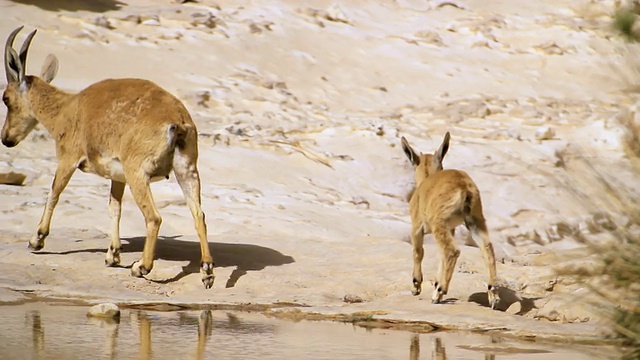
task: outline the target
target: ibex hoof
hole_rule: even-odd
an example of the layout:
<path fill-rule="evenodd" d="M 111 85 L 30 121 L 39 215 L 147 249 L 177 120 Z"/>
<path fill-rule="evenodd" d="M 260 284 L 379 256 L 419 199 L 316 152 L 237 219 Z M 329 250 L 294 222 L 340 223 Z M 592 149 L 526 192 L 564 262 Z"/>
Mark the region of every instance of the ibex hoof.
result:
<path fill-rule="evenodd" d="M 46 234 L 40 230 L 38 230 L 37 234 L 29 240 L 28 248 L 33 249 L 31 250 L 38 251 L 40 250 L 44 247 L 45 241 L 46 236 L 47 238 L 48 230 Z"/>
<path fill-rule="evenodd" d="M 488 298 L 491 309 L 495 310 L 500 301 L 500 299 L 498 293 L 497 288 L 493 286 L 491 286 L 488 292 Z"/>
<path fill-rule="evenodd" d="M 202 281 L 206 289 L 208 289 L 212 287 L 214 282 L 215 277 L 213 271 L 214 264 L 209 262 L 204 262 L 201 264 L 201 268 L 200 272 L 202 277 Z"/>
<path fill-rule="evenodd" d="M 416 296 L 420 294 L 421 292 L 421 281 L 419 281 L 415 278 L 414 277 L 413 282 L 412 295 Z"/>
<path fill-rule="evenodd" d="M 438 304 L 442 302 L 442 299 L 444 295 L 444 293 L 441 288 L 438 288 L 434 290 L 432 297 L 432 304 Z"/>
<path fill-rule="evenodd" d="M 44 239 L 39 239 L 38 237 L 34 237 L 34 238 L 30 240 L 28 244 L 28 248 L 34 251 L 38 251 L 42 249 L 43 249 L 45 244 Z"/>
<path fill-rule="evenodd" d="M 495 310 L 496 309 L 499 302 L 499 299 L 494 299 L 494 300 L 490 302 L 492 303 L 490 305 L 492 310 Z"/>
<path fill-rule="evenodd" d="M 121 261 L 119 256 L 117 257 L 114 256 L 110 257 L 108 255 L 106 259 L 105 257 L 105 265 L 108 267 L 114 267 L 120 264 Z"/>
<path fill-rule="evenodd" d="M 106 266 L 111 267 L 117 266 L 121 262 L 120 255 L 120 249 L 115 249 L 110 247 L 106 254 L 105 263 Z"/>
<path fill-rule="evenodd" d="M 135 277 L 142 277 L 146 275 L 151 271 L 152 267 L 152 266 L 147 269 L 142 265 L 142 261 L 140 260 L 141 261 L 137 261 L 132 265 L 131 270 L 131 275 Z"/>

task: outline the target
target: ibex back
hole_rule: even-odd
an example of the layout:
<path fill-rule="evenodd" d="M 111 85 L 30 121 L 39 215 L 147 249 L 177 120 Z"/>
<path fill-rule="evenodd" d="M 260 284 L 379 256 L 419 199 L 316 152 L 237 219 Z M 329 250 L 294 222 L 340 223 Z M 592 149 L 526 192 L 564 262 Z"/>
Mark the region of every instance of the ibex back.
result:
<path fill-rule="evenodd" d="M 458 170 L 443 170 L 442 161 L 449 148 L 450 133 L 446 133 L 442 144 L 434 154 L 417 154 L 409 144 L 405 137 L 401 138 L 403 150 L 415 169 L 416 187 L 410 197 L 409 205 L 412 227 L 410 238 L 413 246 L 413 295 L 420 295 L 423 278 L 421 263 L 424 255 L 423 240 L 425 234 L 433 233 L 436 242 L 440 250 L 440 260 L 432 298 L 432 303 L 439 303 L 448 291 L 450 283 L 460 252 L 455 245 L 454 236 L 455 227 L 464 223 L 475 240 L 482 238 L 482 252 L 489 272 L 488 297 L 490 305 L 494 309 L 499 300 L 496 286 L 496 268 L 494 250 L 490 241 L 481 203 L 480 193 L 475 183 L 465 172 Z"/>
<path fill-rule="evenodd" d="M 1 134 L 2 143 L 9 148 L 19 144 L 38 123 L 42 124 L 55 140 L 58 163 L 51 189 L 36 233 L 29 243 L 29 248 L 41 250 L 49 233 L 52 216 L 60 195 L 76 169 L 111 179 L 109 213 L 112 219 L 110 245 L 104 262 L 109 266 L 119 265 L 121 245 L 119 233 L 122 200 L 125 184 L 129 184 L 131 192 L 145 219 L 147 232 L 142 258 L 131 266 L 132 275 L 140 277 L 150 272 L 153 266 L 155 247 L 161 219 L 153 200 L 150 185 L 151 181 L 168 177 L 173 170 L 195 222 L 201 249 L 201 267 L 202 281 L 207 289 L 213 285 L 213 262 L 208 246 L 205 216 L 201 208 L 201 186 L 197 163 L 198 152 L 196 127 L 188 112 L 178 99 L 150 81 L 138 79 L 110 79 L 93 84 L 77 94 L 66 93 L 49 84 L 57 74 L 58 62 L 53 54 L 47 57 L 40 77 L 25 75 L 27 53 L 35 32 L 30 33 L 24 42 L 19 54 L 12 48 L 13 40 L 22 27 L 18 27 L 9 35 L 5 49 L 5 70 L 8 84 L 2 99 L 7 108 L 7 115 Z"/>

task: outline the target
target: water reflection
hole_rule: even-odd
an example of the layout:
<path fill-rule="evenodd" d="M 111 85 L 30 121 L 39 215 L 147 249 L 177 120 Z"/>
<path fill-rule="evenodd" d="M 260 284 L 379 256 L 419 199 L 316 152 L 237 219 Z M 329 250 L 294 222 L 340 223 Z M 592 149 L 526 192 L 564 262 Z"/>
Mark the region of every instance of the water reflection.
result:
<path fill-rule="evenodd" d="M 432 349 L 431 360 L 447 360 L 446 352 L 442 341 L 440 337 L 433 337 L 432 340 L 433 345 Z M 409 360 L 416 360 L 420 359 L 420 334 L 412 334 L 411 341 L 409 351 Z"/>
<path fill-rule="evenodd" d="M 495 360 L 497 354 L 502 359 L 520 359 L 524 358 L 541 359 L 563 359 L 563 356 L 549 349 L 545 349 L 532 343 L 520 343 L 515 341 L 503 339 L 498 334 L 483 336 L 487 341 L 480 343 L 462 344 L 458 341 L 452 341 L 452 333 L 436 333 L 432 334 L 413 334 L 410 341 L 409 352 L 409 360 L 415 360 L 420 359 L 420 345 L 421 337 L 429 339 L 431 344 L 431 355 L 430 359 L 435 360 L 457 359 L 461 357 L 457 351 L 448 358 L 445 343 L 446 337 L 451 343 L 450 350 L 457 350 L 461 349 L 475 352 L 479 356 L 474 358 L 480 359 L 480 354 L 483 355 L 484 360 Z M 569 358 L 587 358 L 591 359 L 606 358 L 595 348 L 584 348 L 585 354 L 574 353 Z M 453 333 L 453 339 L 457 338 L 459 334 Z"/>
<path fill-rule="evenodd" d="M 80 359 L 93 358 L 116 359 L 211 359 L 215 358 L 264 359 L 302 358 L 325 359 L 394 359 L 405 358 L 409 353 L 409 359 L 494 359 L 498 354 L 500 359 L 581 359 L 594 358 L 569 347 L 560 348 L 528 342 L 519 342 L 489 335 L 450 332 L 417 334 L 400 331 L 376 329 L 368 330 L 348 324 L 323 322 L 289 322 L 254 313 L 215 311 L 210 310 L 165 312 L 124 309 L 119 320 L 86 318 L 87 307 L 55 306 L 39 304 L 26 304 L 17 306 L 0 306 L 0 316 L 3 320 L 0 330 L 0 359 Z"/>
<path fill-rule="evenodd" d="M 442 343 L 441 337 L 437 337 L 433 339 L 433 350 L 432 359 L 437 360 L 446 360 L 447 358 L 445 349 Z"/>
<path fill-rule="evenodd" d="M 26 318 L 27 324 L 31 324 L 33 343 L 33 348 L 37 359 L 41 358 L 44 351 L 45 345 L 45 334 L 40 315 L 40 311 L 31 311 L 26 314 Z"/>
<path fill-rule="evenodd" d="M 413 334 L 411 338 L 411 342 L 409 352 L 410 354 L 409 359 L 412 360 L 416 360 L 420 359 L 420 339 L 418 334 Z"/>
<path fill-rule="evenodd" d="M 164 321 L 144 311 L 138 310 L 131 310 L 129 314 L 130 325 L 136 326 L 138 331 L 138 359 L 147 360 L 154 358 L 152 335 L 152 325 L 155 321 L 155 326 L 164 327 L 171 325 L 171 321 Z M 204 359 L 206 345 L 212 334 L 214 321 L 211 310 L 203 310 L 196 317 L 191 313 L 184 312 L 178 314 L 177 326 L 194 326 L 197 330 L 197 337 L 195 359 Z M 86 320 L 94 326 L 105 330 L 104 359 L 114 359 L 118 358 L 117 346 L 121 321 L 117 319 L 89 318 Z M 34 358 L 39 359 L 47 358 L 45 351 L 45 327 L 39 310 L 32 310 L 25 313 L 26 324 L 31 330 L 31 340 Z M 255 330 L 255 326 L 245 330 L 235 315 L 227 314 L 228 321 L 220 328 L 231 329 L 237 329 L 241 331 L 247 331 Z"/>
<path fill-rule="evenodd" d="M 206 344 L 212 334 L 213 326 L 213 316 L 211 310 L 202 310 L 197 318 L 187 313 L 179 313 L 178 326 L 188 326 L 197 325 L 197 341 L 195 358 L 199 360 L 204 359 Z M 145 312 L 137 310 L 131 313 L 132 317 L 137 320 L 139 331 L 139 358 L 142 360 L 147 360 L 151 359 L 153 354 L 152 337 L 152 319 Z M 234 317 L 230 316 L 232 322 Z M 115 340 L 111 342 L 115 345 Z"/>

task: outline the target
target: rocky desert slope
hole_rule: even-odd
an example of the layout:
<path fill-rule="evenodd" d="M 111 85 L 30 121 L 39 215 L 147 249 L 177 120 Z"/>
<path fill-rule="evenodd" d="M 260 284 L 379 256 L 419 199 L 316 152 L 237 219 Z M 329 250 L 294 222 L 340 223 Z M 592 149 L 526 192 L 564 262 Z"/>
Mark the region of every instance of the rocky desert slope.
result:
<path fill-rule="evenodd" d="M 619 119 L 634 116 L 632 90 L 640 81 L 634 62 L 638 53 L 609 28 L 615 1 L 369 1 L 203 1 L 180 3 L 169 1 L 72 1 L 0 0 L 0 35 L 5 36 L 18 25 L 39 29 L 29 56 L 28 73 L 37 73 L 47 53 L 56 53 L 61 63 L 55 86 L 74 92 L 104 78 L 139 77 L 154 81 L 183 100 L 199 127 L 203 197 L 217 277 L 212 290 L 203 289 L 198 272 L 199 251 L 193 223 L 174 178 L 152 186 L 163 219 L 155 266 L 147 281 L 129 276 L 129 268 L 104 268 L 103 260 L 108 244 L 108 180 L 77 172 L 59 203 L 44 251 L 29 253 L 25 244 L 36 228 L 56 165 L 53 139 L 40 127 L 16 149 L 0 148 L 0 172 L 14 171 L 26 175 L 24 186 L 0 185 L 0 281 L 4 302 L 18 301 L 32 295 L 93 301 L 246 304 L 278 305 L 278 315 L 296 317 L 315 312 L 329 316 L 365 312 L 377 318 L 468 329 L 498 329 L 517 334 L 583 339 L 601 335 L 605 329 L 585 303 L 589 298 L 586 288 L 569 277 L 555 275 L 557 269 L 591 262 L 583 241 L 605 238 L 607 228 L 623 221 L 600 213 L 602 189 L 590 182 L 595 172 L 608 176 L 622 187 L 637 184 L 621 145 Z M 400 136 L 406 136 L 418 150 L 433 151 L 448 130 L 453 138 L 444 166 L 466 170 L 479 184 L 496 253 L 503 301 L 498 312 L 486 308 L 486 270 L 478 248 L 466 245 L 466 232 L 457 231 L 461 254 L 449 294 L 452 304 L 431 305 L 428 291 L 416 298 L 411 295 L 411 248 L 407 241 L 410 228 L 406 196 L 413 183 L 411 168 L 400 147 Z M 131 265 L 141 254 L 145 230 L 143 219 L 129 194 L 125 194 L 122 224 L 124 242 L 123 265 Z M 425 279 L 434 278 L 437 249 L 431 236 L 426 237 Z"/>

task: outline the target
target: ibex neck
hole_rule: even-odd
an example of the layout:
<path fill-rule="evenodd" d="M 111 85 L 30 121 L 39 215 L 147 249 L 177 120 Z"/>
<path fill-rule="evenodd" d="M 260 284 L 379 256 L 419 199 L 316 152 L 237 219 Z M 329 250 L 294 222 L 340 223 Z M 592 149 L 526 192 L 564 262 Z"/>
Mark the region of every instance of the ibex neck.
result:
<path fill-rule="evenodd" d="M 74 95 L 65 92 L 51 85 L 39 78 L 34 76 L 28 76 L 27 81 L 29 102 L 30 102 L 32 113 L 39 122 L 55 137 L 57 134 L 58 122 L 61 118 L 61 113 Z"/>

